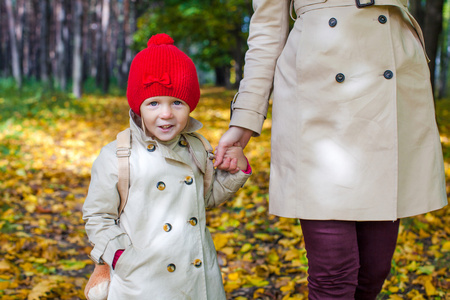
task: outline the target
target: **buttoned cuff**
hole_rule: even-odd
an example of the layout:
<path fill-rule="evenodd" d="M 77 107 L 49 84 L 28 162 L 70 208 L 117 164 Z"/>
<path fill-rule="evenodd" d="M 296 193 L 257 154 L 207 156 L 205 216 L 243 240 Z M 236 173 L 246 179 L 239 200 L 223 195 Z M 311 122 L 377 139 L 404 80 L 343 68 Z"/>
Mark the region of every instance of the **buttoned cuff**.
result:
<path fill-rule="evenodd" d="M 106 263 L 110 266 L 112 264 L 114 257 L 116 251 L 120 249 L 126 249 L 130 244 L 131 246 L 131 241 L 127 234 L 121 230 L 118 226 L 114 226 L 104 233 L 105 238 L 96 243 L 93 249 L 90 254 L 91 259 L 96 263 Z"/>
<path fill-rule="evenodd" d="M 256 137 L 260 135 L 265 118 L 264 116 L 252 111 L 244 109 L 239 109 L 235 108 L 232 114 L 232 118 L 230 122 L 230 127 L 233 126 L 241 127 L 253 131 L 253 136 Z"/>
<path fill-rule="evenodd" d="M 250 176 L 252 174 L 243 172 L 239 172 L 232 174 L 226 171 L 220 170 L 218 170 L 217 175 L 217 176 L 219 180 L 225 188 L 229 190 L 233 194 L 241 188 L 242 188 L 247 180 Z"/>

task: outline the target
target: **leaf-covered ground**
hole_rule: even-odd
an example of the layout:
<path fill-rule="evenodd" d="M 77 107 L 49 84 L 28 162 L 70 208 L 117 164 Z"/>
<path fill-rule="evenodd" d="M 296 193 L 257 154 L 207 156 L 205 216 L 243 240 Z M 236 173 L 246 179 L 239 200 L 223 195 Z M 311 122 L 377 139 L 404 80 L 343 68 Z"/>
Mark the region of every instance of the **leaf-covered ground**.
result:
<path fill-rule="evenodd" d="M 103 145 L 115 139 L 115 134 L 128 126 L 127 103 L 124 97 L 90 95 L 78 100 L 66 96 L 25 90 L 19 95 L 15 90 L 2 88 L 0 99 L 0 299 L 84 299 L 83 290 L 93 266 L 87 256 L 91 248 L 85 235 L 81 209 L 89 184 L 91 165 Z M 270 151 L 270 133 L 271 121 L 269 117 L 261 137 L 252 141 L 246 152 L 255 173 L 230 203 L 208 212 L 208 220 L 222 269 L 228 299 L 307 299 L 307 262 L 301 228 L 297 220 L 274 217 L 267 212 Z M 450 299 L 450 210 L 448 206 L 443 210 L 403 220 L 391 273 L 385 284 L 379 299 Z M 217 88 L 207 88 L 202 91 L 202 100 L 193 115 L 205 124 L 201 131 L 215 146 L 228 124 L 229 116 L 229 102 L 234 93 Z M 446 162 L 446 175 L 450 179 L 450 100 L 437 103 L 439 121 Z"/>

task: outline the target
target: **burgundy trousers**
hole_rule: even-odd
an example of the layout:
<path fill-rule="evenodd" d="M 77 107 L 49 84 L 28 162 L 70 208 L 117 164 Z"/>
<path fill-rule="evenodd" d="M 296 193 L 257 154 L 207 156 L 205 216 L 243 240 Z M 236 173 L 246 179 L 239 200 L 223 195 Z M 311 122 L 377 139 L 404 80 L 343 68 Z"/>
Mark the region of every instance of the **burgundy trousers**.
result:
<path fill-rule="evenodd" d="M 302 220 L 301 225 L 304 237 L 308 261 L 308 279 L 309 299 L 313 300 L 340 299 L 374 300 L 379 293 L 386 278 L 390 271 L 392 258 L 396 245 L 398 233 L 399 221 L 366 221 L 362 222 L 326 220 Z"/>

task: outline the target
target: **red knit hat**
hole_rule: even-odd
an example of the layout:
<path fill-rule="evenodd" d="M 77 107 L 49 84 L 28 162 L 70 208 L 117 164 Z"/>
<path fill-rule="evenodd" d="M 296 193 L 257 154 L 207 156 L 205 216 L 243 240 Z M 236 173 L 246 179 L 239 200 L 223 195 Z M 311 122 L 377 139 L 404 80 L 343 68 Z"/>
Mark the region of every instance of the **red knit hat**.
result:
<path fill-rule="evenodd" d="M 139 52 L 133 60 L 130 68 L 128 80 L 127 95 L 128 102 L 130 107 L 136 114 L 140 115 L 140 106 L 142 102 L 149 98 L 159 96 L 171 96 L 182 100 L 188 104 L 192 112 L 197 105 L 200 97 L 200 89 L 195 65 L 189 57 L 175 46 L 172 38 L 166 34 L 163 33 L 152 36 L 147 43 L 147 48 Z"/>

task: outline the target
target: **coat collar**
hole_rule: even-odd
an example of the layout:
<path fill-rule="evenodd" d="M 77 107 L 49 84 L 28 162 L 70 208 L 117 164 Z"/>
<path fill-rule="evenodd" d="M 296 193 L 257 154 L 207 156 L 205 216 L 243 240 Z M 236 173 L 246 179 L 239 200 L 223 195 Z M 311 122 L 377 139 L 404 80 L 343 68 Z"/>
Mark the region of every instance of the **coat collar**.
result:
<path fill-rule="evenodd" d="M 147 145 L 152 144 L 156 146 L 160 151 L 162 156 L 171 159 L 178 161 L 183 161 L 178 154 L 170 148 L 170 146 L 156 139 L 154 139 L 146 135 L 142 129 L 142 120 L 140 116 L 135 113 L 130 109 L 129 113 L 130 117 L 130 127 L 133 134 L 133 137 L 137 138 L 140 143 Z M 191 117 L 189 117 L 188 123 L 186 127 L 180 134 L 176 139 L 179 140 L 181 136 L 188 141 L 189 147 L 191 147 L 192 138 L 190 134 L 198 130 L 203 127 L 201 122 Z M 202 161 L 199 156 L 199 152 L 190 150 L 190 152 L 194 154 L 199 161 Z M 199 167 L 204 173 L 204 167 Z M 176 141 L 174 140 L 172 143 Z"/>

